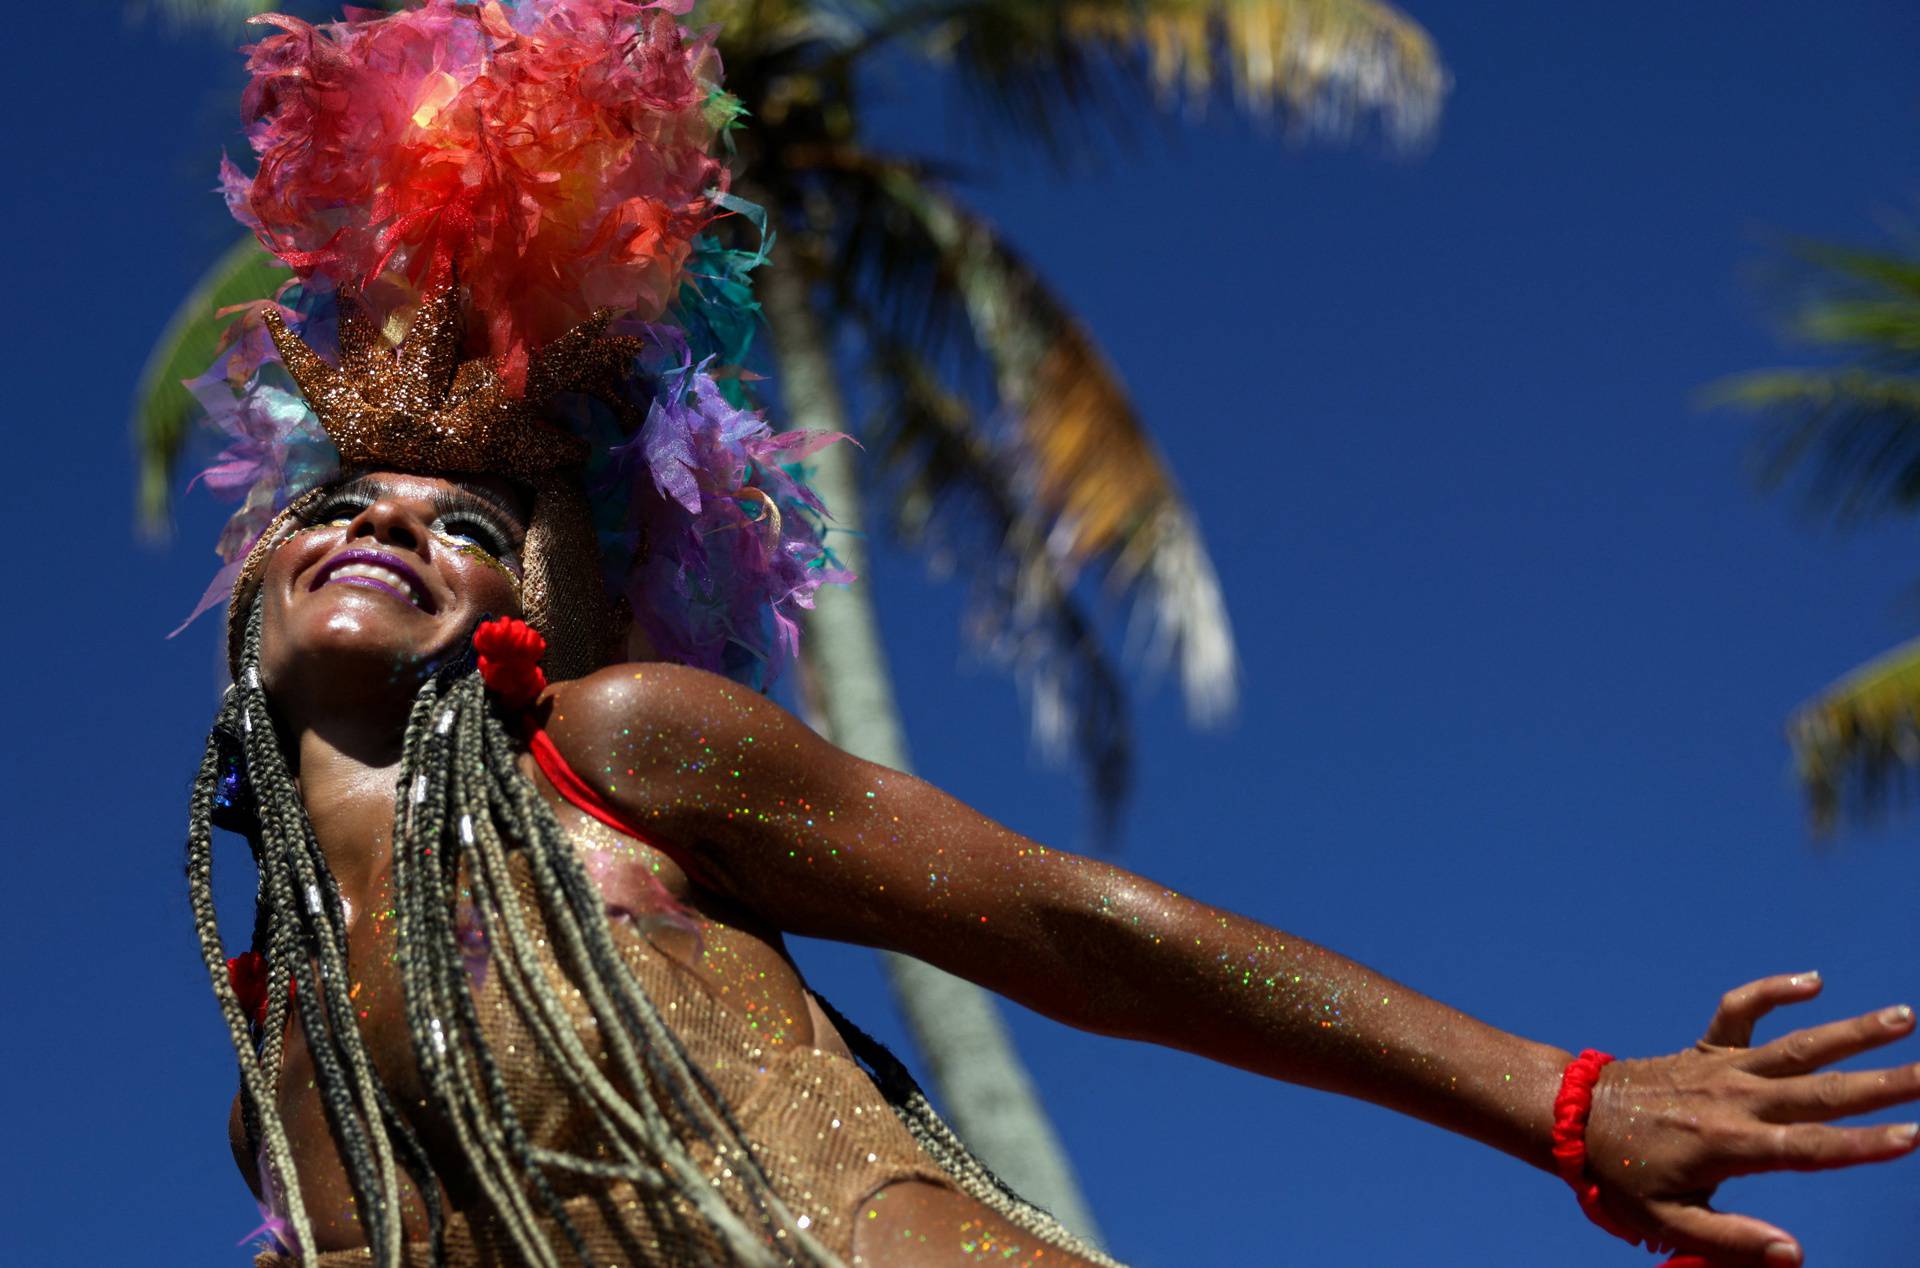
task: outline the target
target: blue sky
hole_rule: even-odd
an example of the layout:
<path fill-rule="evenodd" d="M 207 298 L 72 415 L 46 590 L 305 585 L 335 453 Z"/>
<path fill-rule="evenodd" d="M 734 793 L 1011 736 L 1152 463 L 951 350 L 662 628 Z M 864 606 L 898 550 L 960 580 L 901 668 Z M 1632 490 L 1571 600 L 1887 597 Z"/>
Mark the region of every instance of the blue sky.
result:
<path fill-rule="evenodd" d="M 1457 84 L 1431 151 L 1412 159 L 1291 148 L 1222 116 L 1067 182 L 1017 162 L 971 192 L 1087 319 L 1123 372 L 1201 515 L 1248 663 L 1238 723 L 1196 735 L 1165 687 L 1138 700 L 1140 776 L 1120 863 L 1325 944 L 1497 1024 L 1560 1045 L 1643 1055 L 1689 1044 L 1723 989 L 1764 972 L 1821 969 L 1830 985 L 1808 1021 L 1920 997 L 1920 820 L 1811 846 L 1789 778 L 1779 723 L 1798 699 L 1920 625 L 1911 524 L 1842 536 L 1792 504 L 1754 491 L 1744 420 L 1694 409 L 1694 393 L 1718 375 L 1786 359 L 1763 268 L 1791 234 L 1867 240 L 1915 217 L 1919 10 L 1894 2 L 1567 6 L 1483 0 L 1411 6 L 1437 37 Z M 12 301 L 3 314 L 16 478 L 6 505 L 18 596 L 3 636 L 13 673 L 4 887 L 6 1193 L 0 1261 L 39 1264 L 131 1255 L 156 1264 L 245 1263 L 233 1242 L 256 1221 L 223 1141 L 232 1062 L 196 960 L 179 867 L 187 787 L 218 689 L 214 623 L 163 641 L 210 575 L 217 508 L 190 501 L 169 547 L 136 542 L 125 421 L 138 365 L 172 305 L 233 232 L 210 189 L 219 146 L 231 142 L 239 63 L 214 40 L 169 36 L 99 4 L 21 8 L 0 54 L 15 96 L 4 223 Z M 1652 1262 L 1587 1227 L 1558 1183 L 1429 1127 L 1173 1054 L 1084 1036 L 1015 1010 L 1013 1023 L 1115 1251 L 1139 1265 L 1552 1263 L 1582 1268 Z M 1016 692 L 959 639 L 962 597 L 885 551 L 873 568 L 917 764 L 926 776 L 1028 834 L 1068 848 L 1085 841 L 1078 789 L 1030 759 Z M 1868 1172 L 1736 1182 L 1722 1197 L 1801 1233 L 1813 1264 L 1907 1264 L 1920 1229 L 1911 1163 Z M 882 82 L 885 140 L 965 158 L 969 133 L 904 75 Z M 842 1008 L 887 1038 L 899 1037 L 867 953 L 808 945 L 802 962 Z"/>

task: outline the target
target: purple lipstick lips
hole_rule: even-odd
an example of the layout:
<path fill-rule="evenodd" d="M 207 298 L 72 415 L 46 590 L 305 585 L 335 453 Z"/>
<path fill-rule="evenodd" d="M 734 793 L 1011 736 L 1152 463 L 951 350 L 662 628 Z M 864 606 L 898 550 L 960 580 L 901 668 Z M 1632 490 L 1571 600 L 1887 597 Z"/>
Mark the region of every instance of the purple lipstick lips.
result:
<path fill-rule="evenodd" d="M 413 569 L 394 555 L 372 549 L 353 549 L 337 554 L 323 564 L 310 587 L 310 592 L 330 583 L 353 584 L 386 592 L 430 613 L 436 609 L 428 589 Z"/>

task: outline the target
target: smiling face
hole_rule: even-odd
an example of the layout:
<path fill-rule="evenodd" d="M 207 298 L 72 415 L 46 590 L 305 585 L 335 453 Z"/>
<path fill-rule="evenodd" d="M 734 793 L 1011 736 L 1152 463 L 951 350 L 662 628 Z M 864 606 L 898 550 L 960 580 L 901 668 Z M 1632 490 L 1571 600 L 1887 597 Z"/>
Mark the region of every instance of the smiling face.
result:
<path fill-rule="evenodd" d="M 299 679 L 326 679 L 329 686 L 364 687 L 387 681 L 410 690 L 418 684 L 421 667 L 452 652 L 483 616 L 521 613 L 519 570 L 527 512 L 524 493 L 507 481 L 489 477 L 451 479 L 375 471 L 344 482 L 319 502 L 308 526 L 281 544 L 266 567 L 261 588 L 265 612 L 261 670 L 269 693 L 281 694 Z"/>

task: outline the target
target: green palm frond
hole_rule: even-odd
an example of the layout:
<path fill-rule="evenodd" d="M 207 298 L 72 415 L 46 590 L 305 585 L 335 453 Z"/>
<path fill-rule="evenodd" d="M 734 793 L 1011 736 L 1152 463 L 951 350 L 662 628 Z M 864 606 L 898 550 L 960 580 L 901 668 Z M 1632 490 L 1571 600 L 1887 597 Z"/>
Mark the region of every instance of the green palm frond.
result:
<path fill-rule="evenodd" d="M 1897 253 L 1801 243 L 1794 254 L 1814 271 L 1807 295 L 1794 315 L 1792 329 L 1801 339 L 1840 359 L 1829 367 L 1759 372 L 1727 379 L 1709 389 L 1708 403 L 1744 408 L 1761 416 L 1766 428 L 1761 445 L 1762 479 L 1772 487 L 1800 479 L 1810 502 L 1847 522 L 1920 510 L 1920 260 Z M 1816 829 L 1826 832 L 1849 810 L 1871 814 L 1899 795 L 1920 771 L 1920 641 L 1905 645 L 1861 668 L 1797 712 L 1787 728 Z"/>
<path fill-rule="evenodd" d="M 1792 318 L 1792 331 L 1802 340 L 1842 360 L 1838 366 L 1761 372 L 1731 378 L 1709 388 L 1708 403 L 1735 406 L 1759 413 L 1766 425 L 1761 448 L 1763 481 L 1774 487 L 1802 476 L 1812 503 L 1847 520 L 1920 508 L 1920 260 L 1894 253 L 1862 251 L 1818 244 L 1800 244 L 1795 255 L 1814 270 L 1809 293 Z"/>
<path fill-rule="evenodd" d="M 1829 831 L 1843 811 L 1869 816 L 1908 792 L 1920 773 L 1920 640 L 1914 640 L 1867 664 L 1797 711 L 1787 726 L 1797 768 L 1817 830 Z"/>
<path fill-rule="evenodd" d="M 214 359 L 227 319 L 218 315 L 224 307 L 272 296 L 291 274 L 250 237 L 226 251 L 201 278 L 170 319 L 143 368 L 136 391 L 133 431 L 139 466 L 139 504 L 142 521 L 150 531 L 158 531 L 166 521 L 174 471 L 187 440 L 195 404 L 181 381 L 204 373 Z"/>
<path fill-rule="evenodd" d="M 980 106 L 1016 137 L 1037 139 L 1060 154 L 1068 145 L 1127 121 L 1147 95 L 1163 110 L 1202 106 L 1218 92 L 1229 96 L 1237 108 L 1256 116 L 1281 118 L 1296 133 L 1344 137 L 1372 122 L 1395 144 L 1412 146 L 1429 137 L 1450 82 L 1428 34 L 1404 14 L 1376 0 L 1067 0 L 1043 4 L 1025 0 L 960 0 L 905 8 L 917 18 L 922 46 L 951 64 Z"/>
<path fill-rule="evenodd" d="M 1819 243 L 1799 243 L 1795 253 L 1802 263 L 1814 270 L 1809 293 L 1794 318 L 1792 332 L 1803 340 L 1875 367 L 1913 372 L 1920 369 L 1920 260 L 1892 253 L 1866 251 Z"/>
<path fill-rule="evenodd" d="M 969 634 L 1012 673 L 1023 688 L 1036 738 L 1048 758 L 1070 758 L 1084 771 L 1090 788 L 1097 842 L 1111 842 L 1132 778 L 1132 753 L 1126 688 L 1073 592 L 1075 567 L 1049 547 L 1046 521 L 1022 494 L 1019 472 L 988 439 L 988 432 L 966 400 L 948 390 L 917 350 L 888 338 L 882 327 L 870 342 L 867 364 L 875 405 L 867 434 L 885 482 L 888 527 L 901 542 L 928 555 L 938 570 L 957 569 L 972 588 L 974 601 Z"/>
<path fill-rule="evenodd" d="M 1865 288 L 1867 293 L 1920 299 L 1920 262 L 1907 255 L 1881 250 L 1869 250 L 1815 241 L 1799 241 L 1792 246 L 1797 258 L 1821 271 L 1829 281 Z"/>
<path fill-rule="evenodd" d="M 1740 406 L 1761 414 L 1768 428 L 1760 447 L 1762 481 L 1777 487 L 1802 476 L 1809 501 L 1846 521 L 1857 521 L 1890 511 L 1909 512 L 1920 507 L 1920 377 L 1859 368 L 1829 370 L 1784 370 L 1750 374 L 1726 381 L 1712 392 L 1712 402 Z"/>

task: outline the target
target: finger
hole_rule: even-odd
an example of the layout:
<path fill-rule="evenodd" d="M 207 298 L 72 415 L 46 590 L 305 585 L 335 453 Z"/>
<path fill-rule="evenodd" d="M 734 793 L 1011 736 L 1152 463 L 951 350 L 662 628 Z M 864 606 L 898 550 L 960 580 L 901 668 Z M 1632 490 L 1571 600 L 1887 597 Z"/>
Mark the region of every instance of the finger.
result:
<path fill-rule="evenodd" d="M 1650 1202 L 1649 1210 L 1664 1223 L 1665 1241 L 1673 1248 L 1706 1256 L 1715 1268 L 1787 1268 L 1801 1263 L 1801 1250 L 1796 1240 L 1782 1229 L 1750 1216 L 1713 1211 L 1710 1207 L 1670 1201 Z"/>
<path fill-rule="evenodd" d="M 1920 1135 L 1920 1124 L 1907 1123 L 1894 1126 L 1840 1127 L 1807 1124 L 1771 1126 L 1754 1131 L 1738 1145 L 1726 1174 L 1735 1175 L 1774 1171 L 1818 1171 L 1891 1160 L 1912 1152 Z"/>
<path fill-rule="evenodd" d="M 1914 1012 L 1909 1006 L 1899 1005 L 1879 1012 L 1795 1032 L 1753 1050 L 1736 1063 L 1743 1070 L 1772 1077 L 1806 1074 L 1826 1065 L 1889 1043 L 1912 1032 L 1914 1025 Z"/>
<path fill-rule="evenodd" d="M 1831 1072 L 1772 1080 L 1767 1101 L 1759 1115 L 1765 1122 L 1787 1124 L 1825 1121 L 1861 1114 L 1920 1099 L 1920 1064 L 1879 1070 L 1852 1072 Z"/>
<path fill-rule="evenodd" d="M 1745 1047 L 1750 1046 L 1754 1027 L 1758 1020 L 1780 1005 L 1806 1001 L 1819 993 L 1822 983 L 1818 972 L 1773 976 L 1748 983 L 1724 994 L 1702 1042 L 1723 1047 Z"/>

